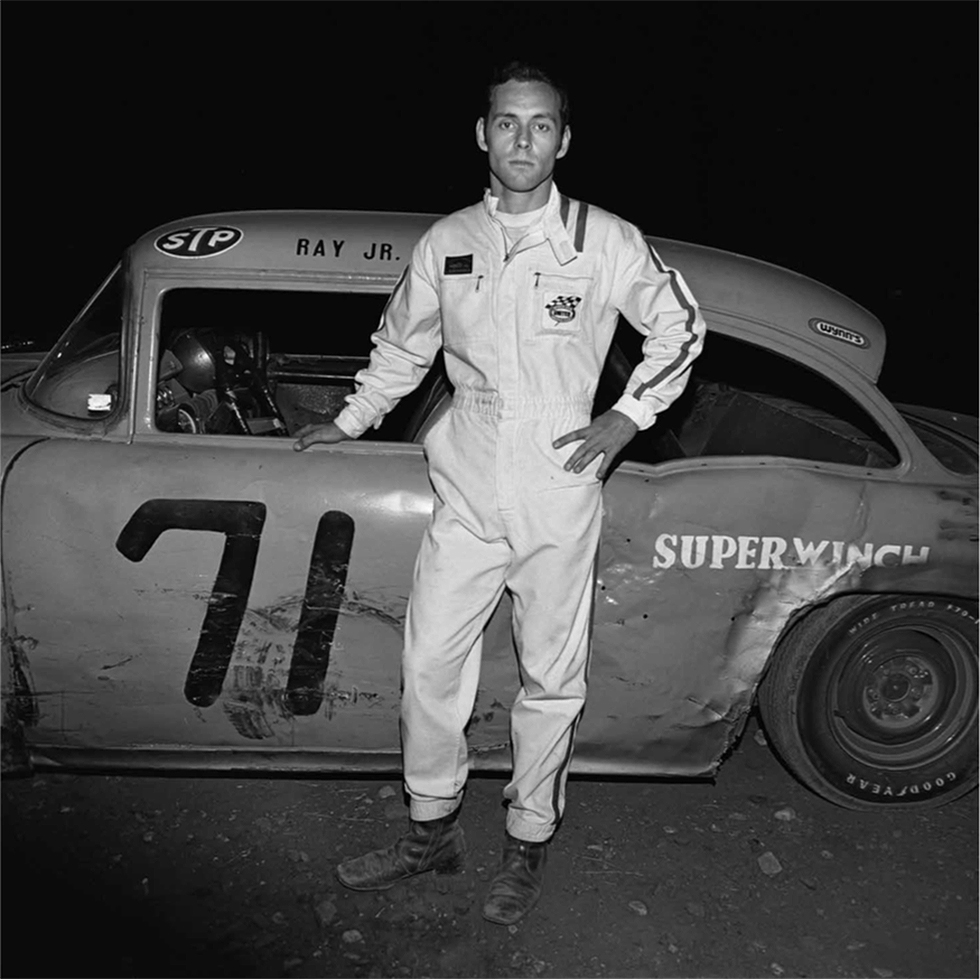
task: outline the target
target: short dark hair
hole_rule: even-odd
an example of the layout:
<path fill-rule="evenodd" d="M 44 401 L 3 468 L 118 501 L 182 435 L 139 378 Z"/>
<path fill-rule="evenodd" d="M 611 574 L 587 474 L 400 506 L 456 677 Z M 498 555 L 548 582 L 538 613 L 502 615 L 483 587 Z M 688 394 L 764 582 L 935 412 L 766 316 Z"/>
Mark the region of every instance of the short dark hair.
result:
<path fill-rule="evenodd" d="M 563 132 L 570 119 L 570 107 L 567 91 L 542 69 L 532 64 L 520 61 L 512 61 L 494 70 L 486 92 L 487 104 L 485 118 L 489 119 L 489 115 L 493 102 L 494 92 L 497 87 L 510 81 L 525 82 L 538 82 L 550 86 L 557 94 L 559 101 L 560 128 Z"/>

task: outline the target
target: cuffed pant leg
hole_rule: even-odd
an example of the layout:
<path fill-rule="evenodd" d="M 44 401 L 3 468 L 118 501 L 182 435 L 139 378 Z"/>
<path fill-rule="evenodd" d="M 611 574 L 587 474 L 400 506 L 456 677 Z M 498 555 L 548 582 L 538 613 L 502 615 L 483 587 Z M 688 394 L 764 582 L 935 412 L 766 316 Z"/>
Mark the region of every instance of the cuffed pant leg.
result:
<path fill-rule="evenodd" d="M 595 582 L 595 563 L 601 523 L 601 497 L 598 485 L 544 493 L 547 514 L 539 499 L 536 513 L 528 515 L 523 543 L 506 581 L 514 596 L 514 616 L 523 683 L 512 709 L 511 726 L 514 757 L 514 775 L 504 794 L 509 800 L 507 831 L 516 838 L 536 843 L 550 838 L 564 810 L 565 788 L 575 730 L 585 704 Z"/>
<path fill-rule="evenodd" d="M 410 816 L 419 821 L 447 816 L 459 805 L 468 770 L 464 729 L 473 711 L 479 679 L 483 630 L 502 593 L 512 550 L 504 540 L 486 541 L 475 535 L 448 506 L 439 505 L 420 547 L 406 621 L 403 661 L 402 734 L 405 786 L 410 798 Z"/>

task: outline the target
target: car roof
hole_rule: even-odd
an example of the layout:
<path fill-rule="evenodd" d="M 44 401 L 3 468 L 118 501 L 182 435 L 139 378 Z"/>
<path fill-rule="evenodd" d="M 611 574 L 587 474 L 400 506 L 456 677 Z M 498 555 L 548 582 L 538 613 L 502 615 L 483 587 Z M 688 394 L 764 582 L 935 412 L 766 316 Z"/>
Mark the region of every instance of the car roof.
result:
<path fill-rule="evenodd" d="M 394 284 L 409 258 L 413 245 L 441 215 L 377 211 L 298 210 L 217 212 L 180 219 L 148 231 L 130 248 L 130 261 L 138 268 L 187 269 L 189 257 L 197 269 L 252 270 L 328 274 L 333 278 Z M 818 350 L 836 360 L 847 362 L 874 382 L 880 373 L 885 351 L 885 329 L 877 318 L 847 296 L 809 277 L 757 259 L 702 245 L 646 236 L 665 263 L 681 272 L 700 306 L 710 327 L 753 325 L 778 334 L 801 352 Z M 209 229 L 198 242 L 218 241 L 213 254 L 181 254 L 200 229 Z"/>

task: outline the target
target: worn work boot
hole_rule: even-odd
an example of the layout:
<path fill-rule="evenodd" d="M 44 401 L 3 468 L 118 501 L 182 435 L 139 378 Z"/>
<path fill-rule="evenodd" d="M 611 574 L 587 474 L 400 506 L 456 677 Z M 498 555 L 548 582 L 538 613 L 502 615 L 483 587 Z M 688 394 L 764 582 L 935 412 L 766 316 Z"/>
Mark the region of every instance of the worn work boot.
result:
<path fill-rule="evenodd" d="M 516 923 L 535 905 L 541 893 L 547 856 L 547 842 L 534 843 L 516 839 L 508 834 L 505 845 L 500 869 L 492 882 L 483 910 L 483 917 L 492 922 L 507 925 Z"/>
<path fill-rule="evenodd" d="M 453 874 L 463 870 L 465 849 L 463 830 L 457 823 L 458 809 L 448 816 L 433 820 L 419 821 L 410 820 L 409 832 L 392 845 L 343 862 L 336 869 L 339 880 L 347 887 L 358 891 L 385 890 L 402 880 L 432 870 L 439 874 Z"/>

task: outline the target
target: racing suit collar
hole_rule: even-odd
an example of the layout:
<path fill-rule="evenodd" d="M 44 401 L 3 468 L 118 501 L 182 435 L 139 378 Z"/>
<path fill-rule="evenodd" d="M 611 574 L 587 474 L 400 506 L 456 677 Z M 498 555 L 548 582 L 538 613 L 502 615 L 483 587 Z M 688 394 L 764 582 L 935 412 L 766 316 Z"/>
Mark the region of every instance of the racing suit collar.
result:
<path fill-rule="evenodd" d="M 572 241 L 560 215 L 561 196 L 555 183 L 552 182 L 550 194 L 541 223 L 542 230 L 552 249 L 556 260 L 561 266 L 573 261 L 577 254 Z M 495 221 L 499 198 L 493 196 L 488 187 L 484 195 L 485 213 L 490 221 Z"/>

